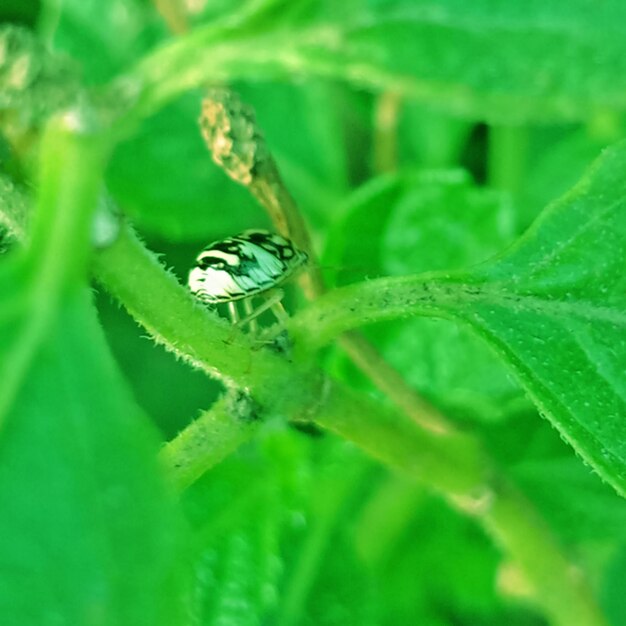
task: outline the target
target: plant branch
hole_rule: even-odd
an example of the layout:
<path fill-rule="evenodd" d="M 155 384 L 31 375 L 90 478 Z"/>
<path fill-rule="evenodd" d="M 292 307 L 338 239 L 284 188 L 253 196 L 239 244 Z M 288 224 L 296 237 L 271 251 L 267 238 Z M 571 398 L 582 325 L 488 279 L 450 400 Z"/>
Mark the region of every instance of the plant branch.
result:
<path fill-rule="evenodd" d="M 532 507 L 514 488 L 495 475 L 485 474 L 486 481 L 460 496 L 450 491 L 449 484 L 454 484 L 454 475 L 462 471 L 456 465 L 455 442 L 459 443 L 459 459 L 471 449 L 485 462 L 484 468 L 490 467 L 477 439 L 455 433 L 455 428 L 432 406 L 421 398 L 363 336 L 354 332 L 340 334 L 339 342 L 354 362 L 420 429 L 404 429 L 408 423 L 395 417 L 387 423 L 381 410 L 374 411 L 375 419 L 357 409 L 360 398 L 351 399 L 345 406 L 347 390 L 330 400 L 334 409 L 328 416 L 323 410 L 312 416 L 314 422 L 356 443 L 371 455 L 423 482 L 446 497 L 462 512 L 475 517 L 513 559 L 532 582 L 534 596 L 556 623 L 566 625 L 581 620 L 582 624 L 601 625 L 603 618 L 581 576 L 572 574 L 573 569 L 548 529 Z M 293 239 L 313 257 L 305 221 L 281 178 L 260 131 L 256 126 L 253 113 L 230 92 L 221 91 L 208 97 L 210 113 L 203 122 L 221 120 L 225 130 L 204 126 L 203 130 L 215 160 L 232 178 L 248 187 L 266 210 L 279 231 Z M 309 326 L 310 319 L 301 325 L 302 336 L 324 336 L 323 322 L 327 323 L 326 334 L 338 333 L 341 325 L 356 322 L 359 313 L 364 314 L 363 299 L 353 298 L 362 306 L 334 307 L 323 306 L 323 313 L 317 313 L 317 325 Z M 414 440 L 415 434 L 425 432 L 447 435 L 441 454 L 449 456 L 444 464 L 435 472 L 437 479 L 425 480 L 415 456 L 418 448 L 422 463 L 426 449 Z M 404 315 L 415 306 L 413 293 L 409 299 L 405 293 L 397 300 L 394 312 Z M 319 273 L 318 282 L 308 291 L 309 297 L 318 297 L 324 289 Z M 327 316 L 333 308 L 347 309 L 348 314 L 329 322 Z M 383 316 L 390 302 L 377 301 L 372 307 Z M 560 572 L 566 582 L 554 588 L 555 572 Z M 241 138 L 230 136 L 224 141 L 224 135 L 240 128 Z M 389 103 L 395 116 L 398 112 L 396 96 Z M 298 612 L 294 609 L 285 613 L 285 622 L 291 623 L 290 617 Z M 451 475 L 442 482 L 443 467 L 451 469 Z M 419 288 L 428 292 L 431 288 L 421 281 Z M 220 106 L 220 115 L 215 115 L 214 106 Z M 382 137 L 379 149 L 387 145 Z"/>
<path fill-rule="evenodd" d="M 160 456 L 167 470 L 167 475 L 173 482 L 175 487 L 180 490 L 187 488 L 207 471 L 237 449 L 243 443 L 252 437 L 261 423 L 250 411 L 249 403 L 241 398 L 237 401 L 230 393 L 215 402 L 209 410 L 204 412 L 193 422 L 192 426 L 185 429 L 163 447 Z"/>
<path fill-rule="evenodd" d="M 390 277 L 376 279 L 336 289 L 324 295 L 305 309 L 297 313 L 288 323 L 288 330 L 298 350 L 307 350 L 321 347 L 338 335 L 349 330 L 375 322 L 409 317 L 413 315 L 446 316 L 442 302 L 458 299 L 458 294 L 452 287 L 445 284 L 445 275 L 437 273 L 414 276 Z"/>
<path fill-rule="evenodd" d="M 572 574 L 574 569 L 531 505 L 493 473 L 494 469 L 477 439 L 467 434 L 427 430 L 375 400 L 325 378 L 317 371 L 300 371 L 297 365 L 253 344 L 250 339 L 195 303 L 191 297 L 126 228 L 114 246 L 97 254 L 96 272 L 100 279 L 147 329 L 169 348 L 209 372 L 219 371 L 234 385 L 245 388 L 253 400 L 259 403 L 258 415 L 263 421 L 277 415 L 314 423 L 354 443 L 373 457 L 440 493 L 462 511 L 475 517 L 518 564 L 533 586 L 537 601 L 559 626 L 572 626 L 571 615 L 578 615 L 578 626 L 600 626 L 604 623 L 584 580 Z M 174 481 L 183 488 L 253 433 L 256 425 L 244 420 L 244 424 L 230 416 L 223 399 L 214 410 L 186 428 L 163 452 L 164 459 L 175 475 Z M 202 446 L 209 432 L 219 433 L 209 446 Z M 407 282 L 414 288 L 416 279 L 410 277 Z M 327 294 L 320 303 L 327 305 Z"/>
<path fill-rule="evenodd" d="M 385 91 L 378 96 L 376 103 L 375 112 L 373 146 L 373 154 L 374 170 L 378 173 L 391 172 L 397 170 L 398 160 L 398 129 L 402 103 L 401 95 L 392 91 Z"/>
<path fill-rule="evenodd" d="M 252 108 L 242 103 L 235 93 L 223 89 L 209 91 L 202 108 L 201 125 L 203 135 L 215 162 L 234 180 L 248 188 L 267 212 L 278 231 L 293 240 L 299 247 L 307 252 L 310 260 L 308 278 L 303 287 L 310 300 L 319 297 L 324 291 L 324 284 L 316 260 L 306 222 L 295 201 L 281 178 L 279 171 L 257 123 Z M 439 432 L 452 432 L 454 428 L 437 409 L 422 399 L 386 361 L 366 339 L 355 332 L 341 337 L 341 345 L 358 367 L 401 409 L 421 426 Z M 400 100 L 394 95 L 390 103 L 395 118 Z"/>
<path fill-rule="evenodd" d="M 489 136 L 488 174 L 489 184 L 493 188 L 508 192 L 511 196 L 516 197 L 524 180 L 524 172 L 527 163 L 529 143 L 528 129 L 522 126 L 500 126 L 490 126 Z"/>
<path fill-rule="evenodd" d="M 307 253 L 309 260 L 307 270 L 300 282 L 305 293 L 311 300 L 323 292 L 323 282 L 315 257 L 310 235 L 303 215 L 298 209 L 295 201 L 283 181 L 263 135 L 257 124 L 254 112 L 250 106 L 242 102 L 234 92 L 224 89 L 210 89 L 203 102 L 200 122 L 202 134 L 215 162 L 234 180 L 248 189 L 266 211 L 278 232 L 294 242 L 298 248 Z"/>

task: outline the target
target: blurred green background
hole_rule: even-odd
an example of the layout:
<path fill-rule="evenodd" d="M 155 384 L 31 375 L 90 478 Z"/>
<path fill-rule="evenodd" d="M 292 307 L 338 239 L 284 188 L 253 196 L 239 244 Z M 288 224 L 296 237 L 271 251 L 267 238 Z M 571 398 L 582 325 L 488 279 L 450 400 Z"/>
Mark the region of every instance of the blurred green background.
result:
<path fill-rule="evenodd" d="M 301 625 L 540 626 L 546 622 L 525 598 L 524 585 L 509 577 L 498 550 L 476 525 L 456 513 L 431 493 L 389 473 L 349 445 L 328 435 L 308 434 L 278 423 L 266 425 L 261 435 L 205 476 L 184 495 L 184 508 L 194 539 L 193 625 Z M 507 249 L 547 204 L 570 188 L 604 147 L 624 136 L 623 114 L 618 110 L 593 110 L 588 119 L 515 126 L 451 115 L 446 109 L 358 89 L 336 80 L 240 81 L 231 86 L 252 106 L 285 180 L 311 226 L 323 273 L 330 286 L 347 284 L 368 278 L 471 266 Z M 588 570 L 614 626 L 626 624 L 622 583 L 626 569 L 626 511 L 621 500 L 580 461 L 539 414 L 490 348 L 463 327 L 439 320 L 413 319 L 368 327 L 366 334 L 415 389 L 459 423 L 483 435 L 508 475 L 523 488 L 570 551 Z M 105 174 L 109 191 L 147 244 L 183 282 L 197 252 L 211 241 L 248 228 L 269 226 L 268 218 L 251 197 L 212 162 L 197 129 L 201 91 L 193 91 L 163 108 L 116 149 Z M 45 40 L 74 59 L 85 82 L 101 86 L 169 35 L 163 22 L 148 0 L 3 1 L 0 20 L 30 25 Z M 158 346 L 111 298 L 96 287 L 96 303 L 109 345 L 140 406 L 155 423 L 166 442 L 219 397 L 221 387 Z M 325 350 L 322 363 L 329 372 L 370 394 L 381 395 L 336 348 Z M 198 2 L 194 22 L 206 23 L 232 8 L 234 2 Z M 379 119 L 391 110 L 392 126 L 387 134 Z M 288 306 L 298 307 L 298 295 L 291 292 Z"/>

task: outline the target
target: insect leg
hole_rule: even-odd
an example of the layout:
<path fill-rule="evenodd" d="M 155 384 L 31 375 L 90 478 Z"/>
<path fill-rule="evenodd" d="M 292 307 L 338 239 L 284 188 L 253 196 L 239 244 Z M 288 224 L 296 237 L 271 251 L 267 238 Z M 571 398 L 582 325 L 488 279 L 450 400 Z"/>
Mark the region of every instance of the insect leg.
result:
<path fill-rule="evenodd" d="M 239 315 L 236 304 L 234 301 L 229 301 L 228 304 L 228 310 L 231 321 L 234 325 L 239 323 Z"/>
<path fill-rule="evenodd" d="M 238 323 L 239 327 L 249 323 L 261 314 L 272 307 L 281 300 L 284 294 L 283 290 L 277 289 L 266 300 Z"/>
<path fill-rule="evenodd" d="M 288 319 L 288 315 L 280 299 L 272 303 L 271 309 L 278 321 L 281 326 L 285 326 Z"/>
<path fill-rule="evenodd" d="M 258 326 L 256 318 L 262 311 L 254 311 L 252 304 L 252 298 L 247 298 L 243 300 L 244 310 L 247 316 L 238 324 L 242 326 L 247 323 L 249 323 L 251 333 L 255 335 L 258 331 Z"/>

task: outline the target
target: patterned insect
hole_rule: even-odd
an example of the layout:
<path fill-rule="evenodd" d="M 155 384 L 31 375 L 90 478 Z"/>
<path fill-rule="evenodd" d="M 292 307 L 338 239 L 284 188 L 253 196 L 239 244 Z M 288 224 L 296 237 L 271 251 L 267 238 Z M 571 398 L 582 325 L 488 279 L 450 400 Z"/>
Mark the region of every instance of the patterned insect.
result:
<path fill-rule="evenodd" d="M 254 311 L 251 304 L 251 297 L 273 290 L 277 287 L 304 265 L 308 258 L 306 253 L 298 249 L 288 240 L 278 235 L 262 230 L 247 230 L 241 234 L 211 243 L 197 256 L 196 265 L 189 273 L 188 286 L 195 297 L 208 304 L 228 303 L 230 315 L 234 323 L 244 324 L 250 322 L 265 310 L 271 308 L 279 319 L 285 316 L 280 300 L 283 294 L 278 289 L 272 297 Z M 235 301 L 243 300 L 247 317 L 240 321 Z"/>

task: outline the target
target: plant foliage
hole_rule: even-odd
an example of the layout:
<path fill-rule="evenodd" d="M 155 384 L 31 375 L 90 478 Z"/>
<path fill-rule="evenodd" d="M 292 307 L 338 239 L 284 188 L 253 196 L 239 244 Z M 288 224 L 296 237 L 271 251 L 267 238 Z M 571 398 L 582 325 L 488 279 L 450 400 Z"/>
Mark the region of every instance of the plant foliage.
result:
<path fill-rule="evenodd" d="M 0 532 L 0 622 L 9 626 L 130 626 L 323 625 L 622 626 L 626 613 L 622 590 L 626 534 L 626 132 L 626 9 L 621 2 L 387 0 L 110 1 L 44 1 L 0 6 Z M 301 278 L 284 285 L 290 317 L 280 328 L 264 313 L 258 331 L 234 326 L 223 315 L 194 301 L 184 285 L 195 256 L 207 243 L 250 228 L 278 230 L 308 252 L 312 260 Z M 250 164 L 245 186 L 226 176 L 203 141 L 198 121 L 209 85 L 226 93 L 221 150 Z"/>

